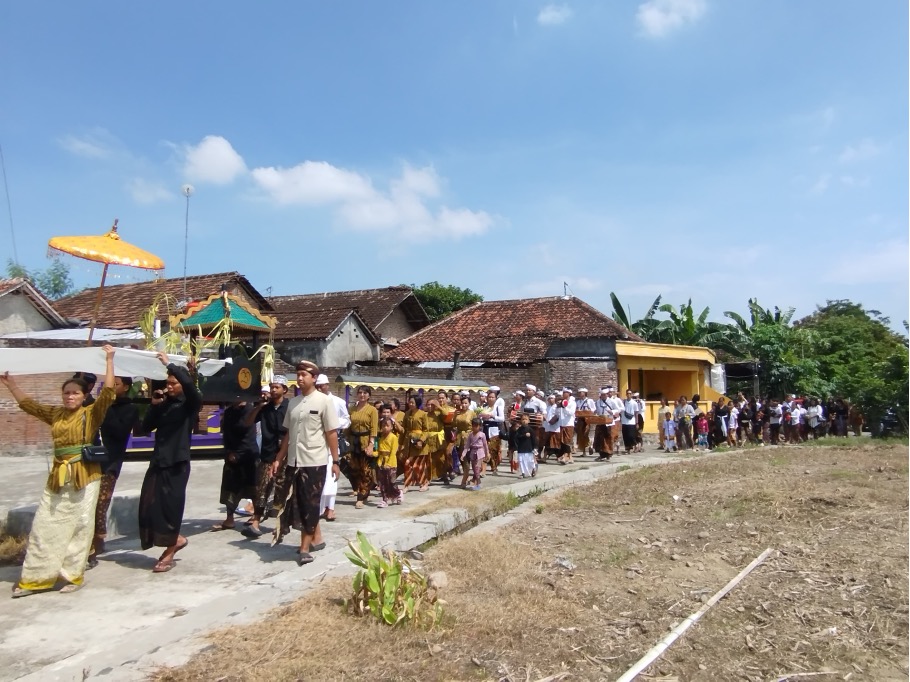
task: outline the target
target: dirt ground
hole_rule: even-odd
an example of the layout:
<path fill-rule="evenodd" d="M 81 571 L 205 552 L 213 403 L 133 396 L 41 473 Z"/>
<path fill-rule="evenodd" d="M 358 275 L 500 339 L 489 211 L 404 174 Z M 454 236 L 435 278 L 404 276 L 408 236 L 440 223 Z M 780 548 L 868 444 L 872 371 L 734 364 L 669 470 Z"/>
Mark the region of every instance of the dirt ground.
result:
<path fill-rule="evenodd" d="M 526 502 L 530 513 L 503 529 L 446 539 L 425 553 L 424 569 L 447 571 L 445 622 L 430 632 L 395 629 L 345 615 L 339 603 L 351 588 L 349 580 L 335 581 L 259 623 L 213 635 L 212 646 L 186 667 L 161 672 L 157 680 L 501 680 L 614 680 L 769 546 L 775 551 L 661 656 L 639 679 L 676 680 L 906 680 L 908 676 L 908 445 L 860 445 L 847 441 L 836 445 L 749 449 L 711 458 L 696 457 L 670 465 L 630 471 L 610 480 Z"/>

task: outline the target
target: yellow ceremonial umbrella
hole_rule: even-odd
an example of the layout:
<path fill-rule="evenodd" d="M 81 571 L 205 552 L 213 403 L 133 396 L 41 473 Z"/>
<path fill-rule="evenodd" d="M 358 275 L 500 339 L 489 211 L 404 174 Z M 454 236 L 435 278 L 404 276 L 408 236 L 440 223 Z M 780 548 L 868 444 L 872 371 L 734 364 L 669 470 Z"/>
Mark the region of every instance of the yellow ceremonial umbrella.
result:
<path fill-rule="evenodd" d="M 91 345 L 96 320 L 102 298 L 107 273 L 109 265 L 119 265 L 163 272 L 164 263 L 160 258 L 121 239 L 117 232 L 119 220 L 115 219 L 110 231 L 103 235 L 52 237 L 48 244 L 48 248 L 81 258 L 104 264 L 100 285 L 92 315 L 87 345 Z"/>

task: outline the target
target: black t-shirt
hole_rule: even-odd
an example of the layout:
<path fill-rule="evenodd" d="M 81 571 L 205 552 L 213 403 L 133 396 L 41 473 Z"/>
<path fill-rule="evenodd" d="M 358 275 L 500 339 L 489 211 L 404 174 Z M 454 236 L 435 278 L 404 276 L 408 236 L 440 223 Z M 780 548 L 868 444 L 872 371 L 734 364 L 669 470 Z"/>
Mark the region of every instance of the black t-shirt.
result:
<path fill-rule="evenodd" d="M 287 431 L 283 426 L 284 419 L 288 408 L 288 400 L 284 399 L 277 407 L 271 402 L 264 406 L 257 417 L 261 427 L 261 448 L 260 459 L 264 462 L 273 462 L 279 449 L 281 440 Z"/>
<path fill-rule="evenodd" d="M 522 425 L 514 432 L 513 439 L 517 452 L 524 453 L 532 452 L 535 447 L 535 442 L 533 430 L 529 425 Z"/>
<path fill-rule="evenodd" d="M 242 460 L 256 460 L 259 455 L 259 449 L 256 440 L 255 424 L 245 425 L 246 419 L 255 408 L 248 403 L 241 406 L 232 405 L 226 408 L 223 414 L 221 427 L 223 438 L 224 449 L 226 453 L 235 453 Z"/>

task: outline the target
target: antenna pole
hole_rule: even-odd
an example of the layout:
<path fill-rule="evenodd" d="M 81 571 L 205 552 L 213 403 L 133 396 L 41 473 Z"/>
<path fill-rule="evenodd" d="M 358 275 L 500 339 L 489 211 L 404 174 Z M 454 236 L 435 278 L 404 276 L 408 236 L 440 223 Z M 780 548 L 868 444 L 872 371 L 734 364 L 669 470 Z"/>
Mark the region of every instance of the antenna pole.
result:
<path fill-rule="evenodd" d="M 187 300 L 187 270 L 188 248 L 188 221 L 190 197 L 194 191 L 194 187 L 188 184 L 182 185 L 182 191 L 186 198 L 185 223 L 184 265 L 183 274 L 183 299 L 185 303 Z"/>

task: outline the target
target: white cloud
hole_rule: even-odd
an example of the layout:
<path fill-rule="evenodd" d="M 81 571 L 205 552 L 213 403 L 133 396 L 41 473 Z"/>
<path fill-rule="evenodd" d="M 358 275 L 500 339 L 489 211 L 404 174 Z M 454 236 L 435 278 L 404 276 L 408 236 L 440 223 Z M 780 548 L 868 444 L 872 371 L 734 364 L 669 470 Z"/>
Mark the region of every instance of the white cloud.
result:
<path fill-rule="evenodd" d="M 306 161 L 290 168 L 269 167 L 252 169 L 253 180 L 274 199 L 282 204 L 322 205 L 348 201 L 364 201 L 375 194 L 369 179 L 355 172 L 344 170 L 322 161 Z"/>
<path fill-rule="evenodd" d="M 132 197 L 137 203 L 144 204 L 151 204 L 171 200 L 176 195 L 159 183 L 150 182 L 141 178 L 135 178 L 127 184 L 127 189 Z"/>
<path fill-rule="evenodd" d="M 103 128 L 95 128 L 87 133 L 80 135 L 67 135 L 57 140 L 62 148 L 75 155 L 84 157 L 97 159 L 110 157 L 119 145 L 119 141 L 108 131 Z"/>
<path fill-rule="evenodd" d="M 228 184 L 247 171 L 246 166 L 242 158 L 224 137 L 213 135 L 208 135 L 198 145 L 185 147 L 183 151 L 185 155 L 184 174 L 187 179 L 196 182 L 218 184 Z"/>
<path fill-rule="evenodd" d="M 855 145 L 847 145 L 839 157 L 840 163 L 849 163 L 869 160 L 879 155 L 883 149 L 871 139 L 867 138 Z"/>
<path fill-rule="evenodd" d="M 541 9 L 538 14 L 537 19 L 538 24 L 545 26 L 550 26 L 561 25 L 570 19 L 574 13 L 572 9 L 567 5 L 548 4 Z"/>
<path fill-rule="evenodd" d="M 661 38 L 689 24 L 695 23 L 705 12 L 707 8 L 706 0 L 649 0 L 639 5 L 636 18 L 639 25 L 645 35 L 655 38 Z"/>
<path fill-rule="evenodd" d="M 824 281 L 844 285 L 879 284 L 895 283 L 903 285 L 905 293 L 908 274 L 908 241 L 899 239 L 894 239 L 876 244 L 865 244 L 860 252 L 854 250 L 842 256 L 824 276 Z"/>
<path fill-rule="evenodd" d="M 395 230 L 396 234 L 419 239 L 440 235 L 456 238 L 481 234 L 492 226 L 496 220 L 486 212 L 430 204 L 441 195 L 440 178 L 433 167 L 417 168 L 405 165 L 400 175 L 390 181 L 388 191 L 377 190 L 368 177 L 356 172 L 336 167 L 326 162 L 306 161 L 291 168 L 257 168 L 252 171 L 253 180 L 269 197 L 283 205 L 331 206 L 341 226 L 358 231 Z"/>

